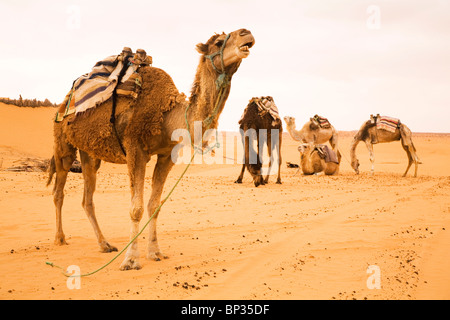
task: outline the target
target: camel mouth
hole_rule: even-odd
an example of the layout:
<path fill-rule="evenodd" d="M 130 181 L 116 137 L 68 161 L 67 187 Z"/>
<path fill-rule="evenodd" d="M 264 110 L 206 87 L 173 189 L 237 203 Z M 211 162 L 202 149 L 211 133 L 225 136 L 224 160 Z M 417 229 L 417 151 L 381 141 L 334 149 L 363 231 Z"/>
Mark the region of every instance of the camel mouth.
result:
<path fill-rule="evenodd" d="M 250 54 L 250 50 L 248 49 L 252 48 L 255 43 L 253 36 L 250 34 L 244 38 L 242 42 L 243 44 L 238 46 L 236 49 L 237 49 L 237 54 L 240 59 L 245 58 Z"/>
<path fill-rule="evenodd" d="M 239 48 L 240 51 L 245 52 L 249 52 L 249 50 L 254 44 L 253 40 L 252 42 L 248 42 L 243 45 L 242 44 Z"/>

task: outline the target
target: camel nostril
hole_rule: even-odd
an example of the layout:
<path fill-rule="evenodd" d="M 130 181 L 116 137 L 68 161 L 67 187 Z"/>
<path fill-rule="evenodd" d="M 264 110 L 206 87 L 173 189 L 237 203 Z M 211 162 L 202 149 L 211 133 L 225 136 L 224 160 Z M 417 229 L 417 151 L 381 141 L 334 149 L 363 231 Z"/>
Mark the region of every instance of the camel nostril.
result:
<path fill-rule="evenodd" d="M 248 30 L 246 29 L 242 29 L 239 31 L 239 35 L 242 36 L 244 36 L 249 34 L 252 33 Z"/>

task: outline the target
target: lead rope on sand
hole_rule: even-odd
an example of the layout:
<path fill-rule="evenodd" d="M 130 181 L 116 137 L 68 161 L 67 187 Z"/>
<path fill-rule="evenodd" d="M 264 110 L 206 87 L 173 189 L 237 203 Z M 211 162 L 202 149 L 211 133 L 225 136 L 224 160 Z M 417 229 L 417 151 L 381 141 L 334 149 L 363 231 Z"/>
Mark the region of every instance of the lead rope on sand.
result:
<path fill-rule="evenodd" d="M 169 198 L 172 194 L 175 189 L 182 178 L 187 171 L 193 160 L 198 151 L 196 150 L 191 158 L 190 162 L 189 162 L 184 170 L 168 194 L 161 203 L 156 209 L 152 215 L 141 229 L 138 234 L 135 235 L 121 251 L 108 262 L 99 268 L 94 271 L 88 273 L 77 275 L 70 275 L 66 273 L 62 267 L 58 266 L 51 262 L 46 262 L 47 265 L 58 268 L 62 270 L 62 274 L 67 277 L 86 277 L 94 274 L 100 271 L 105 268 L 115 260 L 135 241 L 142 233 L 151 221 L 160 210 L 163 205 Z M 217 145 L 213 146 L 214 147 Z"/>

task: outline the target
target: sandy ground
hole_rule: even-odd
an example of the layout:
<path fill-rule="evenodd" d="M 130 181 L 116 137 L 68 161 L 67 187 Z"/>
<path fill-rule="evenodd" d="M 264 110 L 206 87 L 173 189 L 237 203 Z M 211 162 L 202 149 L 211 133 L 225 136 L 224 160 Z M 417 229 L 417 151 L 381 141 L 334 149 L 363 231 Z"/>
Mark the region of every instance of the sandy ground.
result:
<path fill-rule="evenodd" d="M 53 109 L 19 108 L 0 104 L 0 299 L 450 299 L 450 134 L 414 134 L 414 141 L 423 164 L 419 168 L 419 177 L 400 177 L 406 166 L 406 156 L 399 142 L 375 146 L 376 174 L 371 177 L 367 150 L 362 143 L 357 150 L 363 172 L 357 177 L 348 164 L 350 142 L 353 133 L 341 132 L 340 147 L 344 154 L 340 175 L 335 177 L 317 176 L 301 176 L 293 169 L 282 166 L 282 185 L 276 185 L 274 176 L 268 185 L 255 188 L 247 172 L 243 184 L 233 184 L 240 171 L 240 164 L 193 165 L 163 209 L 158 221 L 160 246 L 169 259 L 158 262 L 145 259 L 148 236 L 146 231 L 140 236 L 139 246 L 143 268 L 138 271 L 118 271 L 123 255 L 95 275 L 81 278 L 79 289 L 70 289 L 60 269 L 49 267 L 48 261 L 64 268 L 76 264 L 82 273 L 94 271 L 112 259 L 116 253 L 100 253 L 93 230 L 81 206 L 83 183 L 81 174 L 69 173 L 63 212 L 63 224 L 68 246 L 54 246 L 55 218 L 51 189 L 44 186 L 48 174 L 41 172 L 13 172 L 5 170 L 26 158 L 49 159 L 52 151 L 52 127 Z M 125 166 L 104 163 L 99 171 L 95 204 L 99 223 L 109 242 L 122 250 L 129 238 L 129 184 Z M 298 163 L 297 143 L 285 134 L 282 149 L 284 161 Z M 185 166 L 177 165 L 171 173 L 166 184 L 165 195 Z M 148 202 L 153 162 L 148 163 L 145 194 Z M 378 273 L 380 288 L 368 288 Z M 146 213 L 140 225 L 148 219 Z"/>

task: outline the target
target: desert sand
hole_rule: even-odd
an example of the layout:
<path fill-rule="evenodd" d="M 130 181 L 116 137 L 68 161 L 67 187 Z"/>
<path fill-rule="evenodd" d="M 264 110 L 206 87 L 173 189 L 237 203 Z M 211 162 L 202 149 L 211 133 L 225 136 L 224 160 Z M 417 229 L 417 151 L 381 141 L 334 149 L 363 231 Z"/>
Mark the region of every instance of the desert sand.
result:
<path fill-rule="evenodd" d="M 55 222 L 52 188 L 44 186 L 48 175 L 44 172 L 16 172 L 7 170 L 28 158 L 45 160 L 51 158 L 53 141 L 52 128 L 55 108 L 20 108 L 0 103 L 0 299 L 286 299 L 450 299 L 450 134 L 414 133 L 413 139 L 423 164 L 419 168 L 417 179 L 412 176 L 412 169 L 406 178 L 401 177 L 408 160 L 399 142 L 375 145 L 375 175 L 371 177 L 368 153 L 363 143 L 358 146 L 357 153 L 361 163 L 361 175 L 355 175 L 349 164 L 349 146 L 354 132 L 340 132 L 340 148 L 344 154 L 339 176 L 301 176 L 295 168 L 288 168 L 284 162 L 298 163 L 297 143 L 284 133 L 282 149 L 283 159 L 281 185 L 276 184 L 274 175 L 267 185 L 255 188 L 247 171 L 242 184 L 233 183 L 240 173 L 241 164 L 193 164 L 174 193 L 164 206 L 158 220 L 159 243 L 163 252 L 171 258 L 157 262 L 145 259 L 148 235 L 146 231 L 139 237 L 142 270 L 120 271 L 121 256 L 96 274 L 81 278 L 79 289 L 69 289 L 66 278 L 59 269 L 45 264 L 51 262 L 64 269 L 72 265 L 77 265 L 82 273 L 94 271 L 112 259 L 117 253 L 100 253 L 93 230 L 81 206 L 83 187 L 82 174 L 69 172 L 63 211 L 63 226 L 69 246 L 54 246 Z M 128 243 L 130 224 L 129 214 L 130 194 L 126 166 L 103 163 L 98 175 L 97 190 L 94 197 L 98 222 L 106 238 L 120 250 Z M 172 187 L 185 165 L 175 165 L 167 181 L 164 194 Z M 367 272 L 369 265 L 379 271 L 379 289 L 367 283 L 375 274 Z M 153 161 L 147 166 L 146 202 L 149 198 Z M 366 118 L 355 121 L 356 130 Z M 142 227 L 147 220 L 147 212 L 140 223 Z"/>

